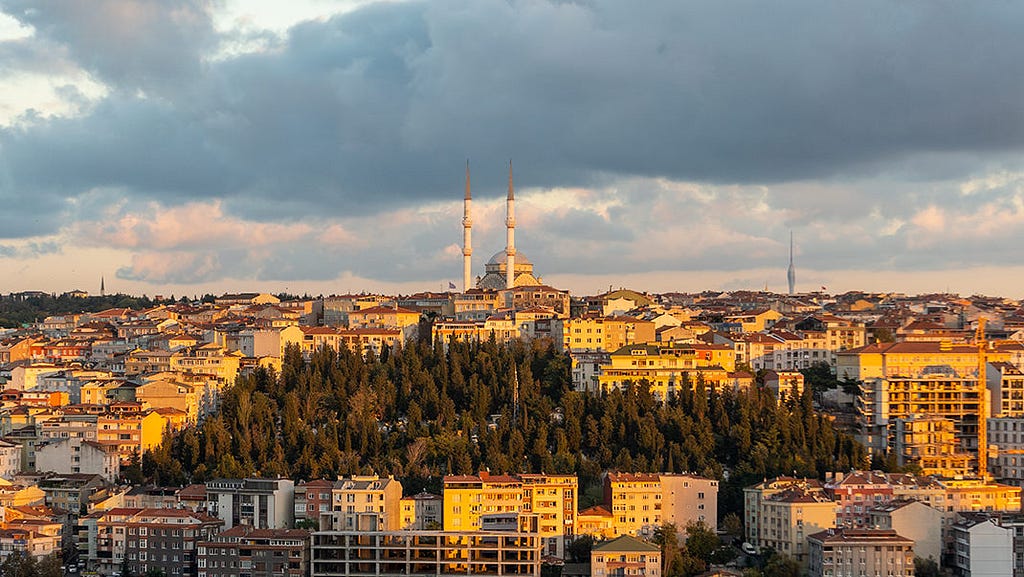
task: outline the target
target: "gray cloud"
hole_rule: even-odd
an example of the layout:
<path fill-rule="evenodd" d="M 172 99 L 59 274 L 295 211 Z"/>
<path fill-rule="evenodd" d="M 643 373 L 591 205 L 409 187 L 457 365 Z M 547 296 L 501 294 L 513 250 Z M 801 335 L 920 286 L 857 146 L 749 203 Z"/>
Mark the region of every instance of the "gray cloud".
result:
<path fill-rule="evenodd" d="M 205 52 L 215 46 L 216 38 L 210 13 L 214 2 L 207 0 L 96 0 L 88 2 L 68 2 L 60 0 L 1 0 L 0 10 L 33 27 L 41 40 L 54 42 L 67 47 L 72 55 L 82 67 L 116 87 L 128 90 L 162 90 L 192 79 L 200 73 Z"/>
<path fill-rule="evenodd" d="M 611 261 L 629 271 L 709 267 L 718 269 L 771 264 L 790 227 L 810 230 L 820 223 L 848 223 L 859 239 L 808 238 L 805 262 L 828 266 L 864 264 L 866 252 L 876 252 L 894 267 L 940 266 L 944 248 L 970 262 L 970 255 L 938 240 L 925 257 L 916 256 L 911 226 L 877 236 L 878 218 L 907 220 L 928 203 L 968 212 L 972 202 L 1011 194 L 994 189 L 970 200 L 935 182 L 962 179 L 993 169 L 993 159 L 1014 169 L 1024 140 L 1024 66 L 1023 5 L 1005 3 L 779 2 L 509 2 L 496 0 L 374 4 L 327 20 L 302 23 L 267 51 L 207 61 L 218 40 L 210 23 L 210 3 L 112 0 L 71 8 L 57 1 L 0 0 L 0 8 L 36 29 L 39 42 L 53 44 L 112 88 L 111 93 L 80 117 L 38 119 L 0 130 L 0 196 L 17 210 L 0 218 L 0 236 L 14 237 L 58 230 L 67 203 L 100 188 L 168 205 L 222 198 L 227 213 L 258 221 L 297 222 L 315 217 L 357 218 L 460 195 L 462 160 L 471 157 L 477 197 L 502 194 L 506 160 L 514 156 L 519 187 L 595 187 L 623 202 L 605 218 L 585 208 L 543 217 L 521 247 L 550 261 L 548 273 L 602 271 Z M 248 270 L 260 278 L 319 278 L 339 268 L 389 280 L 439 273 L 442 261 L 430 253 L 458 239 L 446 223 L 388 245 L 389 264 L 378 250 L 304 254 L 292 247 L 258 257 L 224 253 L 179 265 L 203 271 L 191 283 Z M 713 198 L 702 201 L 650 187 L 655 178 L 706 183 Z M 0 70 L 16 60 L 22 68 L 34 62 L 30 46 L 0 47 Z M 667 244 L 644 247 L 641 239 L 660 233 Z M 123 271 L 124 278 L 142 279 L 141 267 Z M 763 204 L 765 215 L 747 214 Z M 544 250 L 558 242 L 566 251 Z"/>

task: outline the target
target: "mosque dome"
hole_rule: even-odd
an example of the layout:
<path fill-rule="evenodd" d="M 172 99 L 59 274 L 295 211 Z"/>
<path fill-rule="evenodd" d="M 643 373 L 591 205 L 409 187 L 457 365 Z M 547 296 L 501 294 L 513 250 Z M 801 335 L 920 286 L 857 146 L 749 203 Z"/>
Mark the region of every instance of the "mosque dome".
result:
<path fill-rule="evenodd" d="M 486 264 L 489 265 L 505 265 L 507 262 L 507 255 L 505 250 L 502 250 L 493 255 Z M 520 265 L 530 265 L 534 264 L 523 254 L 518 251 L 515 256 L 515 264 L 517 269 L 519 269 Z"/>

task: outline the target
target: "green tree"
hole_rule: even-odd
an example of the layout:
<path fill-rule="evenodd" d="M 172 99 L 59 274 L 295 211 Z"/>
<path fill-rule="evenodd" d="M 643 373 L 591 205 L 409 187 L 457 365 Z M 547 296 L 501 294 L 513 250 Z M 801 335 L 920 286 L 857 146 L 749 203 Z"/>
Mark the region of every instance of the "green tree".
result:
<path fill-rule="evenodd" d="M 914 562 L 914 573 L 916 577 L 940 577 L 940 572 L 939 567 L 936 561 L 932 558 L 924 559 L 920 557 L 915 557 Z"/>
<path fill-rule="evenodd" d="M 686 530 L 686 548 L 689 554 L 706 563 L 709 563 L 713 552 L 721 545 L 720 539 L 704 522 L 698 521 L 687 525 Z"/>
<path fill-rule="evenodd" d="M 37 573 L 39 577 L 62 577 L 63 573 L 62 562 L 59 552 L 54 554 L 48 555 L 39 560 L 37 564 Z"/>
<path fill-rule="evenodd" d="M 683 556 L 679 544 L 678 529 L 674 523 L 665 523 L 654 530 L 652 542 L 660 547 L 662 558 L 662 575 L 665 577 L 679 577 L 684 575 Z"/>
<path fill-rule="evenodd" d="M 39 573 L 37 563 L 34 557 L 22 551 L 12 551 L 3 562 L 0 566 L 0 573 L 5 577 L 39 577 Z"/>
<path fill-rule="evenodd" d="M 800 577 L 800 567 L 798 562 L 793 558 L 781 553 L 775 553 L 765 563 L 762 573 L 764 577 Z"/>
<path fill-rule="evenodd" d="M 734 512 L 730 512 L 723 517 L 722 520 L 721 527 L 724 532 L 732 537 L 741 537 L 743 534 L 743 525 L 740 516 Z"/>
<path fill-rule="evenodd" d="M 578 537 L 569 543 L 566 548 L 567 555 L 572 562 L 579 563 L 589 563 L 592 549 L 595 541 L 593 536 L 589 535 L 583 535 Z"/>

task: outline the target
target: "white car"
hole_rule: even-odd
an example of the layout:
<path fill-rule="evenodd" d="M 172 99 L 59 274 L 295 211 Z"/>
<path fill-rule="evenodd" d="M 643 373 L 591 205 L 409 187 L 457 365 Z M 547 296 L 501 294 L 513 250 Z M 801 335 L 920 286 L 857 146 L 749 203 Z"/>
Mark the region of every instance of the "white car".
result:
<path fill-rule="evenodd" d="M 757 548 L 748 542 L 744 542 L 741 546 L 742 551 L 749 555 L 757 555 L 758 553 Z"/>

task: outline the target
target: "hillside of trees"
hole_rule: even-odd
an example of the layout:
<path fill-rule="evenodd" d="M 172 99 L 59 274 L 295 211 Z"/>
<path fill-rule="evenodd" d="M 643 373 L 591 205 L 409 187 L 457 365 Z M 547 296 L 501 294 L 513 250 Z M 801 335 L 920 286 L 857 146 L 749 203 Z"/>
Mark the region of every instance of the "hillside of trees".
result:
<path fill-rule="evenodd" d="M 52 296 L 43 296 L 21 299 L 8 296 L 0 297 L 0 328 L 14 328 L 41 321 L 48 316 L 102 311 L 111 308 L 131 308 L 138 310 L 150 307 L 157 303 L 146 296 L 138 297 L 120 294 L 102 296 L 76 297 L 68 295 Z"/>
<path fill-rule="evenodd" d="M 158 483 L 175 484 L 219 477 L 286 476 L 298 480 L 373 472 L 401 479 L 408 493 L 422 489 L 439 491 L 442 475 L 473 473 L 477 471 L 575 473 L 581 480 L 581 508 L 597 500 L 597 492 L 582 490 L 597 485 L 602 470 L 692 472 L 721 480 L 720 514 L 742 511 L 742 487 L 780 473 L 814 477 L 864 464 L 864 449 L 850 437 L 835 431 L 828 420 L 811 410 L 811 396 L 779 404 L 767 392 L 708 391 L 702 382 L 664 404 L 657 403 L 642 382 L 626 390 L 597 395 L 574 392 L 570 383 L 570 360 L 548 340 L 505 345 L 492 342 L 439 344 L 415 343 L 368 360 L 348 351 L 320 350 L 307 363 L 296 348 L 287 349 L 280 375 L 260 369 L 225 392 L 219 414 L 177 434 L 143 459 L 141 473 Z M 513 406 L 515 382 L 519 383 L 519 408 Z"/>

